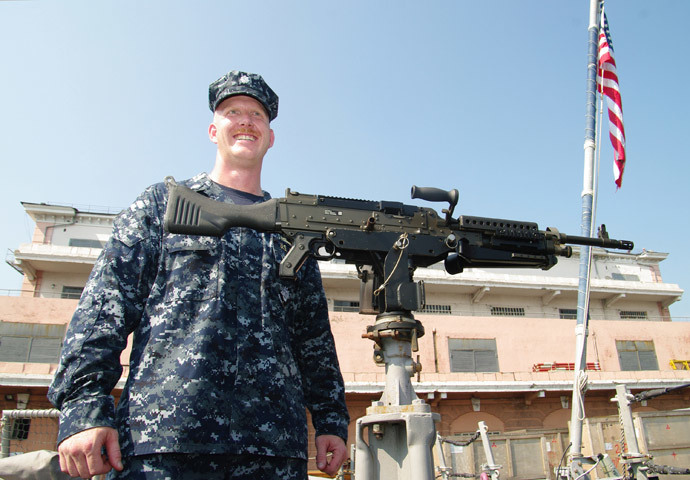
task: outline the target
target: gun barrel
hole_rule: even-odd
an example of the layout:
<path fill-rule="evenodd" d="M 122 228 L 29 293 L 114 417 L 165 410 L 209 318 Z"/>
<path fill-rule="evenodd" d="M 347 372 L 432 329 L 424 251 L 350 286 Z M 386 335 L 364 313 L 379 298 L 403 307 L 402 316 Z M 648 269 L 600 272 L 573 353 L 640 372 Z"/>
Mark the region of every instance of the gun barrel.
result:
<path fill-rule="evenodd" d="M 634 244 L 632 241 L 624 240 L 619 240 L 604 238 L 600 238 L 577 236 L 562 234 L 560 239 L 563 243 L 590 246 L 596 246 L 604 248 L 608 248 L 626 250 L 630 251 L 634 248 Z"/>

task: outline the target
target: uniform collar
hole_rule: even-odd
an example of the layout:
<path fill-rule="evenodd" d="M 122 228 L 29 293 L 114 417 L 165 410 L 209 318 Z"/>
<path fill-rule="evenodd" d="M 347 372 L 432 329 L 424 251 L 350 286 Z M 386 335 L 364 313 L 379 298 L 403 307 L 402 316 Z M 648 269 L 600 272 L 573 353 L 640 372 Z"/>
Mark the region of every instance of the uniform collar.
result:
<path fill-rule="evenodd" d="M 188 187 L 194 190 L 204 194 L 211 198 L 220 198 L 223 194 L 222 189 L 214 182 L 212 181 L 207 173 L 203 172 L 193 177 L 186 182 Z M 272 196 L 267 192 L 262 190 L 264 201 L 269 200 Z"/>

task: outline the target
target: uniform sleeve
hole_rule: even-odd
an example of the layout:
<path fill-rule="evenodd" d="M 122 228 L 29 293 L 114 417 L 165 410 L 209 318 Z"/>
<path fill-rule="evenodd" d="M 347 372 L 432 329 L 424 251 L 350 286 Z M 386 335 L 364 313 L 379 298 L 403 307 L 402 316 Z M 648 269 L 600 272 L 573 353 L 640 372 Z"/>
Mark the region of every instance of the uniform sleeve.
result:
<path fill-rule="evenodd" d="M 349 416 L 345 400 L 345 388 L 336 353 L 335 344 L 330 327 L 327 304 L 317 262 L 310 257 L 302 268 L 304 273 L 299 286 L 300 293 L 297 297 L 301 299 L 296 311 L 297 327 L 293 340 L 296 344 L 292 350 L 297 353 L 298 361 L 302 374 L 305 398 L 317 436 L 326 434 L 337 435 L 347 442 Z"/>
<path fill-rule="evenodd" d="M 114 221 L 113 234 L 96 262 L 65 336 L 59 366 L 48 392 L 48 399 L 61 411 L 58 442 L 83 430 L 100 426 L 115 427 L 114 403 L 111 393 L 122 373 L 120 355 L 126 346 L 128 336 L 139 324 L 147 297 L 157 270 L 160 240 L 160 195 L 155 195 L 155 187 L 151 187 Z"/>

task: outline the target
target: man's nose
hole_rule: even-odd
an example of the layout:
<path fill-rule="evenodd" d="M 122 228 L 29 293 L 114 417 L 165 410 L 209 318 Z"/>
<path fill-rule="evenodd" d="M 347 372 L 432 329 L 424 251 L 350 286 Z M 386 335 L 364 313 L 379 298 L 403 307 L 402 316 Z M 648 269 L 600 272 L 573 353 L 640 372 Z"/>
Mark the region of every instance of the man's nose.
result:
<path fill-rule="evenodd" d="M 253 119 L 251 114 L 249 113 L 243 113 L 242 115 L 241 113 L 239 120 L 242 125 L 253 125 Z"/>

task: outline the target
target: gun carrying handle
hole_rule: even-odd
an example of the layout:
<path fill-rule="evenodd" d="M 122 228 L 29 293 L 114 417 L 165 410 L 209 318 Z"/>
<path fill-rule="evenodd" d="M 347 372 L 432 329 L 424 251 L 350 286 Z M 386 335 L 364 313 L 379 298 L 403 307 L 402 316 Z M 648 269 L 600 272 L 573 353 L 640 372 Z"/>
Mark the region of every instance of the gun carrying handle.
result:
<path fill-rule="evenodd" d="M 451 210 L 457 205 L 459 198 L 459 193 L 457 189 L 450 190 L 448 191 L 432 187 L 425 187 L 411 186 L 411 198 L 418 198 L 429 201 L 436 202 L 441 202 L 445 201 L 449 203 Z"/>
<path fill-rule="evenodd" d="M 443 209 L 442 212 L 446 214 L 446 225 L 450 225 L 452 221 L 452 216 L 454 209 L 458 202 L 459 198 L 459 192 L 456 188 L 448 191 L 432 187 L 423 187 L 411 186 L 411 198 L 420 198 L 427 201 L 440 202 L 446 201 L 450 204 L 448 209 Z"/>

